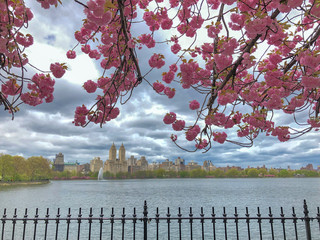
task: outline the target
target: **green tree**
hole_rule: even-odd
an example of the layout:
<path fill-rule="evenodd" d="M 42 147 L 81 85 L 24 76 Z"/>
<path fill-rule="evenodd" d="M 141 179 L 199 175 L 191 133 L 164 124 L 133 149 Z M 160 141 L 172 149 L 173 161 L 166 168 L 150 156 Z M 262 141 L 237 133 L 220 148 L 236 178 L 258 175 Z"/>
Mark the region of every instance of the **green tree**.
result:
<path fill-rule="evenodd" d="M 269 174 L 270 175 L 278 176 L 278 173 L 280 173 L 276 170 L 272 168 L 271 169 L 270 168 L 268 172 Z"/>
<path fill-rule="evenodd" d="M 285 170 L 287 169 L 284 169 L 280 170 L 280 171 L 278 175 L 278 177 L 292 177 L 294 173 L 291 171 Z"/>
<path fill-rule="evenodd" d="M 263 176 L 268 175 L 268 172 L 266 168 L 261 168 L 257 171 L 259 172 L 259 176 L 265 177 Z"/>
<path fill-rule="evenodd" d="M 49 161 L 41 156 L 39 157 L 34 157 L 34 156 L 27 159 L 27 164 L 29 169 L 30 179 L 33 180 L 49 179 L 51 176 L 51 170 Z"/>
<path fill-rule="evenodd" d="M 303 170 L 299 170 L 295 171 L 295 174 L 305 175 L 303 176 L 307 177 L 319 177 L 319 173 L 315 171 L 305 170 L 305 169 Z"/>
<path fill-rule="evenodd" d="M 166 172 L 165 169 L 159 168 L 160 169 L 156 169 L 155 172 L 155 176 L 158 178 L 164 178 L 166 176 Z"/>
<path fill-rule="evenodd" d="M 259 176 L 259 173 L 257 169 L 255 168 L 250 168 L 248 171 L 248 177 L 253 178 L 255 178 Z"/>
<path fill-rule="evenodd" d="M 209 172 L 209 175 L 212 176 L 217 177 L 215 178 L 220 178 L 225 177 L 225 174 L 223 170 L 222 172 L 222 170 L 218 168 L 214 170 Z"/>
<path fill-rule="evenodd" d="M 8 181 L 13 180 L 14 173 L 15 169 L 14 171 L 13 157 L 10 155 L 1 155 L 0 158 L 0 179 L 3 181 Z"/>
<path fill-rule="evenodd" d="M 195 169 L 194 169 L 190 171 L 190 177 L 193 178 L 202 178 L 206 177 L 207 174 L 206 171 L 203 170 L 199 168 Z"/>
<path fill-rule="evenodd" d="M 180 171 L 179 174 L 180 178 L 189 178 L 190 176 L 189 172 L 187 171 Z"/>
<path fill-rule="evenodd" d="M 28 168 L 27 164 L 26 159 L 21 156 L 13 156 L 13 164 L 14 168 L 13 175 L 13 180 L 16 181 L 24 181 L 29 180 L 28 178 L 27 171 L 28 173 Z"/>
<path fill-rule="evenodd" d="M 232 168 L 230 169 L 225 173 L 226 177 L 231 178 L 238 177 L 240 176 L 240 172 L 235 168 Z"/>

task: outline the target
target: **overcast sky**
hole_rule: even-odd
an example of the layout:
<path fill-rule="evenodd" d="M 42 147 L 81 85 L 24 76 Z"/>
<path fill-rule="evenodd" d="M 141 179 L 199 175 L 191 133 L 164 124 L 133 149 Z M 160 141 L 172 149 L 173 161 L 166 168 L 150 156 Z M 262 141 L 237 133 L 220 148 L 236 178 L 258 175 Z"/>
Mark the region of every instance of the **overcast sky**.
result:
<path fill-rule="evenodd" d="M 86 163 L 95 157 L 100 157 L 104 162 L 108 157 L 109 149 L 114 141 L 117 150 L 123 142 L 126 149 L 126 157 L 133 155 L 138 158 L 144 155 L 149 162 L 158 162 L 167 159 L 174 161 L 178 157 L 184 158 L 187 162 L 194 160 L 202 164 L 204 160 L 211 160 L 215 166 L 235 165 L 244 167 L 251 166 L 284 167 L 299 168 L 309 163 L 317 167 L 319 163 L 320 155 L 319 134 L 313 133 L 282 144 L 272 137 L 259 137 L 252 148 L 243 148 L 229 143 L 221 144 L 215 143 L 211 150 L 205 154 L 200 151 L 193 153 L 186 152 L 176 147 L 169 138 L 173 132 L 171 126 L 165 125 L 162 120 L 165 113 L 171 111 L 177 112 L 179 116 L 188 119 L 195 113 L 188 109 L 188 103 L 193 97 L 190 91 L 177 92 L 174 100 L 170 100 L 165 96 L 158 96 L 147 83 L 142 83 L 134 93 L 131 99 L 126 105 L 118 106 L 121 112 L 119 117 L 100 128 L 99 125 L 90 125 L 85 128 L 75 127 L 72 123 L 75 108 L 85 103 L 93 103 L 94 95 L 87 94 L 82 87 L 84 81 L 97 79 L 101 74 L 99 66 L 78 50 L 77 51 L 78 57 L 74 60 L 68 60 L 65 55 L 66 51 L 72 48 L 76 43 L 73 33 L 81 27 L 82 7 L 72 1 L 64 1 L 64 5 L 56 9 L 42 10 L 37 2 L 32 0 L 27 2 L 33 9 L 35 17 L 32 21 L 28 30 L 35 38 L 35 44 L 29 49 L 30 62 L 44 70 L 48 70 L 51 62 L 66 62 L 70 69 L 63 78 L 56 80 L 54 99 L 53 103 L 32 107 L 24 105 L 11 122 L 11 115 L 1 109 L 0 119 L 0 153 L 29 157 L 41 155 L 51 160 L 60 152 L 64 154 L 66 162 L 75 162 Z M 161 79 L 160 72 L 155 71 L 150 79 Z M 141 66 L 145 65 L 147 58 L 143 57 L 140 61 Z"/>

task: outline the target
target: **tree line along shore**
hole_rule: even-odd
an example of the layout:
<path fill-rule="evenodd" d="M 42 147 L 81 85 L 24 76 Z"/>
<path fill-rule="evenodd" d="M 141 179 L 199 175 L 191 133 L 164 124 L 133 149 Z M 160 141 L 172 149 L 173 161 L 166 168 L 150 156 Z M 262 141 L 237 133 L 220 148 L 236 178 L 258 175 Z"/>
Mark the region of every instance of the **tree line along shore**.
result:
<path fill-rule="evenodd" d="M 66 171 L 60 172 L 52 170 L 51 162 L 47 159 L 41 156 L 31 157 L 26 159 L 20 156 L 0 155 L 0 185 L 8 185 L 16 183 L 21 185 L 28 184 L 42 184 L 48 182 L 48 180 L 65 180 L 88 179 L 97 179 L 98 175 L 98 172 L 89 172 L 85 174 L 80 172 L 72 171 Z M 188 171 L 168 171 L 164 169 L 158 169 L 151 171 L 140 171 L 131 173 L 127 172 L 120 172 L 116 174 L 112 174 L 106 171 L 103 175 L 104 179 L 120 179 L 143 178 L 246 178 L 269 177 L 320 177 L 320 173 L 315 170 L 309 170 L 305 169 L 295 170 L 286 169 L 248 168 L 240 170 L 236 168 L 231 168 L 226 171 L 219 168 L 208 172 L 202 169 L 195 169 Z"/>

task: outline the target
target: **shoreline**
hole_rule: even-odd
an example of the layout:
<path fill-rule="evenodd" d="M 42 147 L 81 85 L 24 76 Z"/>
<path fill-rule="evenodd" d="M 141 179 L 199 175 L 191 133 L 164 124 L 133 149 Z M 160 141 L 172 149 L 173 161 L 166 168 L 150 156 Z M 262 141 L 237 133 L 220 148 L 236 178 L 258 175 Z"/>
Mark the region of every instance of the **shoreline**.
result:
<path fill-rule="evenodd" d="M 0 187 L 18 186 L 35 185 L 39 185 L 46 184 L 50 183 L 50 181 L 48 178 L 47 180 L 43 180 L 29 181 L 7 181 L 9 182 L 5 181 L 5 182 L 0 181 Z"/>

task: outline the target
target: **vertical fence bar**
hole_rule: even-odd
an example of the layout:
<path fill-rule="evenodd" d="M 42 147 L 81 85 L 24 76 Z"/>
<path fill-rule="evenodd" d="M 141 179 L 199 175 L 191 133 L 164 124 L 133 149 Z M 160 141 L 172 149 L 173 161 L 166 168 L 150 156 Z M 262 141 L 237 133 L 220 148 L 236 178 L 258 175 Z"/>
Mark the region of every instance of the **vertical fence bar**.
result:
<path fill-rule="evenodd" d="M 223 208 L 223 216 L 224 220 L 223 218 L 224 227 L 225 239 L 226 240 L 228 239 L 227 232 L 227 218 L 226 220 L 227 216 L 226 211 L 224 206 Z"/>
<path fill-rule="evenodd" d="M 114 209 L 112 206 L 112 211 L 110 220 L 111 226 L 111 230 L 110 234 L 111 236 L 111 240 L 113 239 L 113 232 L 114 218 L 115 214 L 114 216 Z"/>
<path fill-rule="evenodd" d="M 6 209 L 5 207 L 4 212 L 2 218 L 2 227 L 1 240 L 4 240 L 4 231 L 5 233 L 4 229 L 5 231 L 6 216 L 7 216 L 6 213 Z"/>
<path fill-rule="evenodd" d="M 160 219 L 159 221 L 160 214 L 159 213 L 159 209 L 157 206 L 156 211 L 156 240 L 160 239 L 159 238 L 159 223 Z"/>
<path fill-rule="evenodd" d="M 283 239 L 286 240 L 286 236 L 285 223 L 285 216 L 283 212 L 283 207 L 279 208 L 281 209 L 281 214 L 280 212 L 282 226 L 283 230 Z"/>
<path fill-rule="evenodd" d="M 274 240 L 274 236 L 273 221 L 273 216 L 272 211 L 270 206 L 269 209 L 269 215 L 268 213 L 270 220 L 269 220 L 271 228 L 271 232 L 272 240 Z"/>
<path fill-rule="evenodd" d="M 12 221 L 13 225 L 12 236 L 12 240 L 14 240 L 15 229 L 17 214 L 17 210 L 15 207 L 14 214 Z"/>
<path fill-rule="evenodd" d="M 147 230 L 148 216 L 148 212 L 147 203 L 145 199 L 144 204 L 143 210 L 144 208 L 143 215 L 144 215 L 143 218 L 143 224 L 144 228 L 143 226 L 144 232 L 144 240 L 147 240 Z"/>
<path fill-rule="evenodd" d="M 182 240 L 181 223 L 182 223 L 181 216 L 182 218 L 181 209 L 179 206 L 178 211 L 178 218 L 179 232 L 179 240 Z"/>
<path fill-rule="evenodd" d="M 81 213 L 81 208 L 79 208 L 78 219 L 77 217 L 78 225 L 78 232 L 77 239 L 79 240 L 80 239 L 80 235 L 81 223 L 82 214 Z"/>
<path fill-rule="evenodd" d="M 213 239 L 216 240 L 216 236 L 215 225 L 216 222 L 215 215 L 214 207 L 212 207 L 212 212 L 211 217 L 212 215 L 212 220 L 213 234 Z"/>
<path fill-rule="evenodd" d="M 111 240 L 113 239 L 113 232 L 114 218 L 115 214 L 114 216 L 114 208 L 112 207 L 111 217 L 110 220 L 111 226 L 111 230 L 110 234 L 111 236 Z"/>
<path fill-rule="evenodd" d="M 296 216 L 294 207 L 292 207 L 292 213 L 293 221 L 295 232 L 295 236 L 296 240 L 298 240 L 297 224 L 297 217 Z"/>
<path fill-rule="evenodd" d="M 260 209 L 261 208 L 257 207 L 257 212 L 258 222 L 259 228 L 260 240 L 262 240 L 262 233 L 261 222 L 261 218 Z"/>
<path fill-rule="evenodd" d="M 58 231 L 59 225 L 60 219 L 59 221 L 60 215 L 60 208 L 58 208 L 56 218 L 56 230 L 55 239 L 58 240 Z"/>
<path fill-rule="evenodd" d="M 304 213 L 304 217 L 306 232 L 306 238 L 307 240 L 311 240 L 312 239 L 311 235 L 310 220 L 308 213 L 309 215 L 309 213 L 306 201 L 304 198 L 304 205 L 303 203 Z"/>
<path fill-rule="evenodd" d="M 133 220 L 133 240 L 135 240 L 135 239 L 136 231 L 135 233 L 136 229 L 137 216 L 136 213 L 136 209 L 134 206 Z"/>
<path fill-rule="evenodd" d="M 23 234 L 22 239 L 24 240 L 25 238 L 25 237 L 26 231 L 25 233 L 26 229 L 27 217 L 28 217 L 27 213 L 27 209 L 26 207 L 24 216 L 23 221 Z"/>
<path fill-rule="evenodd" d="M 245 214 L 247 219 L 246 220 L 247 226 L 248 236 L 248 240 L 252 239 L 251 238 L 250 229 L 250 216 L 248 212 L 248 207 L 246 207 L 246 214 Z"/>
<path fill-rule="evenodd" d="M 100 227 L 100 235 L 99 233 L 100 237 L 100 240 L 102 240 L 102 231 L 103 217 L 104 216 L 103 212 L 103 208 L 101 208 L 99 219 Z"/>
<path fill-rule="evenodd" d="M 190 239 L 192 240 L 193 238 L 193 231 L 192 226 L 193 220 L 192 207 L 190 207 L 189 219 L 190 227 Z"/>
<path fill-rule="evenodd" d="M 202 235 L 202 240 L 204 240 L 204 218 L 203 207 L 201 207 L 201 211 L 200 216 L 201 218 L 200 223 L 201 221 Z"/>
<path fill-rule="evenodd" d="M 122 224 L 122 240 L 124 240 L 124 233 L 125 219 L 125 215 L 126 217 L 125 212 L 125 208 L 123 208 L 123 212 L 121 220 Z"/>
<path fill-rule="evenodd" d="M 167 232 L 168 236 L 168 240 L 170 240 L 170 225 L 171 221 L 170 220 L 170 215 L 171 217 L 169 206 L 167 209 L 167 215 L 166 213 L 167 219 L 167 226 L 168 234 Z"/>
<path fill-rule="evenodd" d="M 69 238 L 69 231 L 71 219 L 71 208 L 68 208 L 68 212 L 66 221 L 67 225 L 66 240 L 70 239 Z"/>
<path fill-rule="evenodd" d="M 235 218 L 236 232 L 236 239 L 239 240 L 239 236 L 238 223 L 238 218 L 237 207 L 235 207 L 235 215 L 234 213 Z"/>
<path fill-rule="evenodd" d="M 318 206 L 317 209 L 317 218 L 319 226 L 319 236 L 320 234 L 320 209 Z"/>
<path fill-rule="evenodd" d="M 88 240 L 91 240 L 91 231 L 92 219 L 93 215 L 92 212 L 92 208 L 91 206 L 90 210 L 88 222 L 89 224 L 89 231 L 88 229 L 89 233 Z"/>
<path fill-rule="evenodd" d="M 48 207 L 46 212 L 45 219 L 45 234 L 44 239 L 46 240 L 47 238 L 47 230 L 49 219 L 48 221 L 49 217 L 49 209 Z"/>
<path fill-rule="evenodd" d="M 38 215 L 39 217 L 38 212 L 38 208 L 36 208 L 36 213 L 34 219 L 34 231 L 33 240 L 36 240 L 36 234 L 38 219 Z"/>

